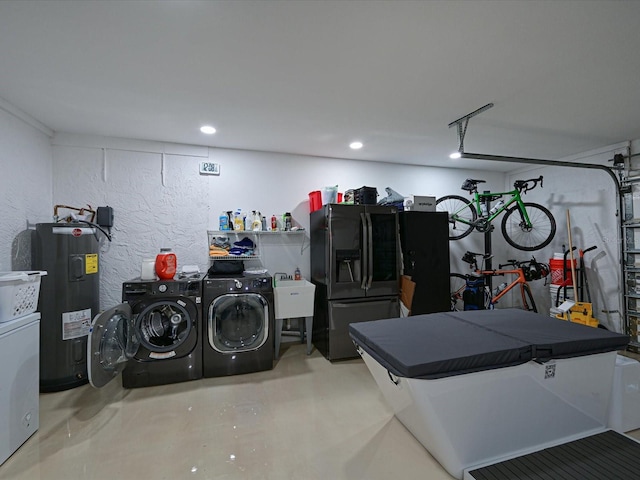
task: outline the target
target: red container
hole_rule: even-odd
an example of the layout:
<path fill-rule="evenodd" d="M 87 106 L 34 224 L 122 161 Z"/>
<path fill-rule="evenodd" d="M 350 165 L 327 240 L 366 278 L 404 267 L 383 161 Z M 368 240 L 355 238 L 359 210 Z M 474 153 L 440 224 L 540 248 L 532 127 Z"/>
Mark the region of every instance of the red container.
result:
<path fill-rule="evenodd" d="M 321 191 L 317 190 L 309 193 L 309 200 L 310 212 L 313 212 L 320 209 L 322 205 Z"/>
<path fill-rule="evenodd" d="M 343 194 L 340 192 L 338 192 L 337 195 L 337 203 L 341 203 L 343 200 Z"/>
<path fill-rule="evenodd" d="M 571 270 L 571 260 L 567 259 L 565 265 L 565 261 L 561 259 L 554 259 L 549 260 L 550 271 L 551 275 L 551 283 L 556 285 L 571 286 L 573 285 Z M 574 259 L 574 265 L 576 265 L 576 259 Z M 565 268 L 566 270 L 566 279 L 565 276 Z"/>
<path fill-rule="evenodd" d="M 177 259 L 176 255 L 172 252 L 170 248 L 161 248 L 161 252 L 157 255 L 155 265 L 156 272 L 160 280 L 169 280 L 173 279 L 176 273 L 177 269 Z"/>

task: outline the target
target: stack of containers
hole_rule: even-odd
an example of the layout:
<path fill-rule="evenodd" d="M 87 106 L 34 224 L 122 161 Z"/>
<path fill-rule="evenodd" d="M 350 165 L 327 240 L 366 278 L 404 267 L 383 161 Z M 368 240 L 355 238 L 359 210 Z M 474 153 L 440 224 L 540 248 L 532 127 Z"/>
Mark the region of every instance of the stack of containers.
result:
<path fill-rule="evenodd" d="M 553 258 L 549 260 L 551 279 L 551 283 L 549 288 L 550 292 L 551 305 L 550 314 L 553 318 L 559 312 L 555 307 L 561 304 L 568 299 L 574 299 L 573 284 L 571 272 L 571 259 L 565 260 L 563 253 L 554 253 Z M 576 265 L 576 261 L 574 258 L 574 265 Z"/>

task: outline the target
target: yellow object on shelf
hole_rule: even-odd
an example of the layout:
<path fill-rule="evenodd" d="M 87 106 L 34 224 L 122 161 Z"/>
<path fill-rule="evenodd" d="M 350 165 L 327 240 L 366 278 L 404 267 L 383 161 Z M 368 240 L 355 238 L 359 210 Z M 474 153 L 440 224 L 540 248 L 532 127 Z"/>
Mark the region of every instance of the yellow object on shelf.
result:
<path fill-rule="evenodd" d="M 593 327 L 598 327 L 599 323 L 597 319 L 593 317 L 592 303 L 576 302 L 567 313 L 556 314 L 556 318 L 564 320 L 568 320 L 574 323 L 577 323 Z"/>

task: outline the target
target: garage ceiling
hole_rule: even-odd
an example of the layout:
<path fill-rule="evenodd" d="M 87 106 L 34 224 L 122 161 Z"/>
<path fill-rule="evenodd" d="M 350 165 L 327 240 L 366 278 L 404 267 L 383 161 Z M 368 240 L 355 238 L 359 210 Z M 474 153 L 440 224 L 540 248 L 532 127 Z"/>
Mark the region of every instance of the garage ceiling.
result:
<path fill-rule="evenodd" d="M 55 131 L 166 141 L 208 146 L 412 164 L 509 170 L 510 164 L 448 159 L 458 144 L 456 129 L 447 127 L 450 122 L 492 101 L 495 106 L 471 120 L 464 147 L 471 152 L 555 159 L 640 137 L 640 1 L 312 1 L 37 1 L 0 1 L 0 97 Z M 219 132 L 209 137 L 199 132 L 201 124 L 213 124 Z M 348 143 L 358 139 L 366 145 L 360 151 L 349 150 Z"/>

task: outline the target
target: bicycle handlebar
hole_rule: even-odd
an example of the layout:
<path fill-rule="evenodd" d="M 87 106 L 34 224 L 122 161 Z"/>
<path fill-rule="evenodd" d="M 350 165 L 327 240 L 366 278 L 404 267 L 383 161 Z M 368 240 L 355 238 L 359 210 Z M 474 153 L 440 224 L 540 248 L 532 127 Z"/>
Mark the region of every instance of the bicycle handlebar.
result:
<path fill-rule="evenodd" d="M 514 260 L 507 260 L 507 263 L 498 265 L 498 268 L 501 269 L 505 267 L 511 266 L 519 268 L 521 268 L 521 264 L 525 263 L 529 263 L 527 262 L 521 262 Z"/>
<path fill-rule="evenodd" d="M 514 182 L 514 186 L 519 192 L 526 193 L 531 190 L 535 189 L 539 183 L 541 188 L 543 188 L 543 175 L 539 176 L 541 177 L 524 180 L 517 180 Z M 528 185 L 533 182 L 532 186 Z"/>
<path fill-rule="evenodd" d="M 531 260 L 522 261 L 514 260 L 507 260 L 507 263 L 498 265 L 498 268 L 501 269 L 505 267 L 512 266 L 518 268 L 522 268 L 526 266 L 534 265 L 538 263 L 535 259 L 536 258 L 532 258 Z"/>

